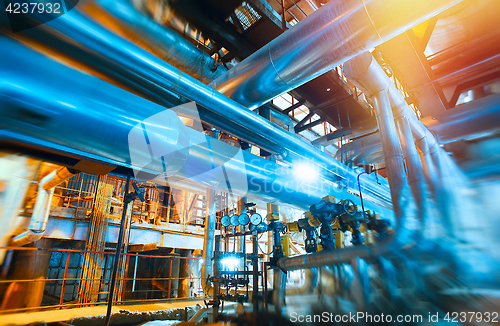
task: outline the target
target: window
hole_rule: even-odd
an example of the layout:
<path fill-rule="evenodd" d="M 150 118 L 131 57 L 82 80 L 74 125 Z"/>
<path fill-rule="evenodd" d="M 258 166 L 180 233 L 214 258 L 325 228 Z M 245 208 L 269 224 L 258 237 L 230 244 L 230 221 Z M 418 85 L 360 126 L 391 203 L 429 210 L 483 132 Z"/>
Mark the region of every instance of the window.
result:
<path fill-rule="evenodd" d="M 247 2 L 243 2 L 240 6 L 234 10 L 234 14 L 229 17 L 227 20 L 237 27 L 238 27 L 240 24 L 244 31 L 251 27 L 255 23 L 261 18 L 260 14 L 255 11 Z M 239 20 L 236 24 L 233 20 L 234 15 Z"/>

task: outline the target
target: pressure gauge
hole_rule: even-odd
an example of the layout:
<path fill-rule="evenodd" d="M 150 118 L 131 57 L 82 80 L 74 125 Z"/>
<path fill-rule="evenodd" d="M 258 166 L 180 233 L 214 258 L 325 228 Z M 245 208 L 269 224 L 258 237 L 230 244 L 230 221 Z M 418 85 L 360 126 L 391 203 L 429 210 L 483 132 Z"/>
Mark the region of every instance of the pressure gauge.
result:
<path fill-rule="evenodd" d="M 239 224 L 239 217 L 236 213 L 235 215 L 232 215 L 230 220 L 230 224 L 234 226 L 238 226 Z"/>
<path fill-rule="evenodd" d="M 256 213 L 255 213 L 250 216 L 250 223 L 253 225 L 258 225 L 262 222 L 262 218 L 260 214 Z"/>
<path fill-rule="evenodd" d="M 249 224 L 249 217 L 246 213 L 239 215 L 239 224 L 241 225 L 245 225 Z"/>
<path fill-rule="evenodd" d="M 225 227 L 228 227 L 231 223 L 230 217 L 226 215 L 221 218 L 221 225 Z"/>

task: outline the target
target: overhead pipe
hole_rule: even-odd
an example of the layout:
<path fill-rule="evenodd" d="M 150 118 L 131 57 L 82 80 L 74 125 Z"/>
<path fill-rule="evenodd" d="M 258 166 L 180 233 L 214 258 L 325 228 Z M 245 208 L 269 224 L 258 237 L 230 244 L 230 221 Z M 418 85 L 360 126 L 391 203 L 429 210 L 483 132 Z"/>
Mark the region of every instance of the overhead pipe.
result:
<path fill-rule="evenodd" d="M 309 161 L 322 165 L 325 171 L 341 186 L 356 192 L 356 172 L 311 145 L 300 137 L 290 133 L 245 108 L 241 105 L 182 72 L 178 69 L 148 52 L 114 34 L 83 16 L 76 10 L 72 10 L 67 13 L 37 28 L 23 32 L 23 36 L 36 35 L 41 31 L 48 31 L 54 36 L 64 39 L 71 39 L 72 44 L 92 53 L 102 53 L 116 67 L 150 82 L 157 96 L 164 92 L 171 97 L 171 91 L 195 102 L 214 114 L 207 119 L 215 127 L 228 132 L 247 142 L 254 144 L 278 157 L 294 160 Z M 390 207 L 389 192 L 385 185 L 379 185 L 374 178 L 366 178 L 362 190 L 366 198 Z M 220 122 L 216 117 L 222 117 Z"/>
<path fill-rule="evenodd" d="M 38 186 L 38 190 L 36 200 L 28 230 L 18 235 L 11 240 L 10 246 L 17 247 L 25 245 L 41 239 L 44 235 L 49 217 L 51 203 L 55 187 L 68 180 L 79 172 L 78 171 L 64 167 L 60 167 L 41 179 Z"/>
<path fill-rule="evenodd" d="M 151 178 L 160 175 L 161 182 L 185 183 L 202 187 L 228 191 L 226 179 L 222 170 L 223 165 L 231 183 L 233 196 L 247 196 L 266 202 L 306 209 L 320 200 L 326 193 L 359 202 L 359 197 L 327 179 L 310 180 L 297 178 L 291 168 L 264 159 L 184 126 L 175 112 L 180 108 L 167 109 L 123 90 L 94 77 L 69 68 L 32 51 L 11 40 L 4 39 L 0 40 L 7 50 L 0 53 L 3 75 L 7 82 L 0 83 L 0 112 L 3 118 L 0 122 L 1 140 L 59 153 L 67 156 L 85 158 L 141 172 L 136 177 Z M 150 156 L 149 146 L 144 137 L 145 130 L 154 149 L 159 148 L 174 155 L 167 155 L 164 168 L 161 161 L 161 155 Z M 390 206 L 371 203 L 371 209 L 385 216 L 391 216 Z M 39 75 L 51 75 L 50 81 L 38 79 Z M 168 136 L 163 133 L 170 129 Z"/>
<path fill-rule="evenodd" d="M 466 140 L 474 139 L 493 134 L 500 123 L 500 94 L 493 94 L 486 97 L 460 105 L 452 110 L 449 110 L 426 117 L 421 120 L 424 126 L 431 131 L 441 145 L 465 139 Z M 369 164 L 376 163 L 383 160 L 382 144 L 378 133 L 374 133 L 369 135 L 357 138 L 346 144 L 345 149 L 348 154 L 349 162 L 355 164 L 362 163 Z M 335 153 L 335 158 L 340 160 L 340 150 Z M 424 148 L 424 152 L 429 152 Z"/>
<path fill-rule="evenodd" d="M 316 11 L 238 64 L 222 76 L 214 80 L 210 86 L 248 108 L 253 109 L 284 93 L 296 88 L 321 75 L 360 53 L 369 50 L 419 24 L 460 2 L 462 0 L 428 0 L 412 1 L 390 0 L 346 0 L 342 1 L 330 1 Z"/>
<path fill-rule="evenodd" d="M 207 83 L 226 72 L 228 69 L 221 65 L 214 59 L 191 43 L 184 37 L 168 26 L 157 23 L 151 18 L 142 13 L 135 8 L 131 0 L 126 0 L 117 2 L 112 0 L 93 0 L 81 5 L 90 16 L 94 17 L 98 20 L 108 13 L 114 24 L 106 24 L 111 28 L 137 44 L 142 45 L 151 50 L 155 55 L 194 77 Z"/>
<path fill-rule="evenodd" d="M 444 144 L 464 139 L 473 139 L 485 135 L 489 135 L 497 131 L 500 124 L 500 94 L 494 94 L 469 102 L 460 105 L 452 109 L 423 118 L 422 123 L 437 136 L 440 144 Z"/>

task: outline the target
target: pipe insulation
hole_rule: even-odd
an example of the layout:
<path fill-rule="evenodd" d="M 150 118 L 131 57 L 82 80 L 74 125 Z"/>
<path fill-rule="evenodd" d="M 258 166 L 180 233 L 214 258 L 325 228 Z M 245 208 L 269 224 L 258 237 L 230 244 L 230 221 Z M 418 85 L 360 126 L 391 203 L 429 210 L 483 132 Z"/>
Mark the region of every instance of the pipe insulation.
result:
<path fill-rule="evenodd" d="M 1 66 L 4 72 L 0 86 L 0 112 L 4 118 L 0 122 L 1 137 L 3 142 L 9 141 L 73 157 L 85 158 L 135 170 L 137 179 L 153 179 L 160 183 L 193 185 L 203 191 L 209 188 L 227 192 L 234 197 L 245 196 L 266 202 L 307 209 L 327 194 L 349 199 L 359 204 L 359 197 L 345 188 L 323 176 L 315 180 L 298 177 L 292 168 L 269 161 L 185 126 L 176 113 L 196 111 L 196 104 L 190 103 L 169 110 L 96 78 L 64 66 L 20 45 L 14 41 L 4 38 L 0 40 L 7 50 L 0 54 Z M 390 218 L 393 214 L 389 204 L 366 203 L 371 209 Z M 52 79 L 43 81 L 36 76 L 50 75 Z M 18 56 L 9 55 L 10 50 Z"/>
<path fill-rule="evenodd" d="M 215 89 L 250 109 L 256 108 L 282 94 L 296 88 L 317 77 L 359 54 L 383 43 L 460 2 L 462 0 L 425 0 L 413 1 L 391 0 L 345 0 L 329 2 L 257 51 L 210 84 Z"/>
<path fill-rule="evenodd" d="M 128 39 L 137 44 L 142 45 L 160 58 L 166 61 L 179 69 L 204 82 L 209 82 L 225 73 L 228 70 L 211 57 L 170 27 L 158 23 L 135 8 L 131 0 L 116 1 L 112 0 L 97 0 L 93 1 L 88 1 L 90 6 L 86 11 L 91 17 L 95 17 L 99 22 L 102 15 L 109 14 L 105 17 L 113 19 L 113 24 L 108 24 L 113 30 L 122 34 Z M 98 5 L 91 5 L 94 3 Z"/>
<path fill-rule="evenodd" d="M 25 245 L 41 239 L 45 231 L 49 217 L 51 203 L 55 187 L 68 180 L 79 172 L 65 167 L 60 168 L 55 170 L 40 180 L 35 204 L 28 230 L 18 235 L 11 240 L 10 246 L 16 247 Z"/>
<path fill-rule="evenodd" d="M 356 180 L 357 172 L 317 149 L 297 135 L 289 133 L 267 120 L 184 73 L 148 52 L 110 32 L 87 18 L 75 10 L 71 11 L 35 29 L 22 32 L 24 36 L 37 35 L 41 31 L 47 31 L 52 35 L 65 40 L 70 38 L 73 45 L 93 53 L 102 53 L 115 66 L 152 83 L 155 94 L 165 92 L 166 97 L 171 97 L 172 92 L 176 93 L 195 102 L 213 114 L 212 119 L 208 122 L 221 130 L 226 131 L 243 140 L 251 143 L 282 158 L 286 157 L 291 161 L 306 161 L 319 164 L 322 168 L 340 187 L 345 188 L 353 193 L 357 193 L 357 185 Z M 390 206 L 390 194 L 387 186 L 377 184 L 375 178 L 366 178 L 362 190 L 366 197 L 383 205 Z M 223 117 L 220 121 L 215 116 Z"/>

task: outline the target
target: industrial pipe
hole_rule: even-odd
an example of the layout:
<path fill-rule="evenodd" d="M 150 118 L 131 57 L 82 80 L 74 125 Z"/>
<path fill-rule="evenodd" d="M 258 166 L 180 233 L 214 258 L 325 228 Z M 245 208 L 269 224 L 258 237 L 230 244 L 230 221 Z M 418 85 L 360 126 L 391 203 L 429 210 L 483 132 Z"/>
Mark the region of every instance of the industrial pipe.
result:
<path fill-rule="evenodd" d="M 394 175 L 392 171 L 398 171 L 399 174 L 405 175 L 403 163 L 403 156 L 406 161 L 408 180 L 414 198 L 416 202 L 420 219 L 423 220 L 425 211 L 422 166 L 410 128 L 409 119 L 416 117 L 413 111 L 407 106 L 406 101 L 401 101 L 402 96 L 399 98 L 400 93 L 395 91 L 394 85 L 370 53 L 366 52 L 344 63 L 343 68 L 344 74 L 358 87 L 364 91 L 365 95 L 375 97 L 375 106 L 386 166 L 388 173 L 389 182 L 392 188 L 391 178 L 401 179 L 400 175 Z M 393 103 L 397 106 L 391 107 L 390 103 L 386 102 L 383 104 L 387 111 L 385 114 L 386 120 L 383 126 L 380 125 L 380 120 L 378 95 L 383 93 L 384 100 L 389 100 L 388 94 L 392 94 Z M 392 147 L 386 144 L 387 140 L 392 140 Z M 397 164 L 390 160 L 394 157 L 396 157 Z M 392 132 L 388 134 L 387 125 Z M 392 151 L 397 147 L 397 153 Z M 402 190 L 398 188 L 398 193 Z"/>
<path fill-rule="evenodd" d="M 430 130 L 432 134 L 436 136 L 438 143 L 442 145 L 463 139 L 474 139 L 490 135 L 495 132 L 498 125 L 500 125 L 500 94 L 493 94 L 480 99 L 462 104 L 455 108 L 423 118 L 421 121 L 426 128 Z M 356 165 L 359 163 L 369 164 L 376 163 L 383 160 L 382 146 L 378 132 L 354 139 L 345 145 L 345 151 L 347 152 L 348 162 Z M 340 160 L 340 149 L 335 154 L 335 158 Z M 419 149 L 424 152 L 427 152 L 424 147 L 420 145 Z M 423 171 L 428 171 L 426 166 Z"/>
<path fill-rule="evenodd" d="M 464 139 L 474 139 L 485 135 L 489 135 L 495 132 L 500 124 L 500 94 L 491 94 L 491 95 L 469 102 L 460 105 L 450 110 L 434 114 L 422 119 L 422 123 L 437 136 L 440 144 L 444 144 Z"/>
<path fill-rule="evenodd" d="M 256 108 L 282 94 L 300 86 L 332 69 L 358 54 L 381 44 L 460 2 L 462 0 L 426 0 L 412 1 L 390 0 L 346 0 L 342 1 L 330 1 L 287 31 L 257 51 L 210 84 L 213 88 L 250 109 Z"/>
<path fill-rule="evenodd" d="M 55 187 L 68 180 L 79 172 L 65 167 L 61 167 L 55 170 L 40 180 L 38 187 L 38 191 L 35 204 L 30 222 L 29 229 L 15 237 L 10 241 L 10 246 L 16 247 L 25 245 L 41 239 L 45 231 L 49 217 L 51 203 Z"/>
<path fill-rule="evenodd" d="M 389 99 L 386 90 L 382 90 L 373 96 L 374 104 L 378 126 L 381 138 L 386 168 L 391 194 L 393 206 L 396 217 L 401 216 L 405 214 L 404 209 L 405 205 L 406 187 L 407 183 L 403 161 L 403 156 L 401 147 L 398 136 L 397 130 L 395 126 Z"/>
<path fill-rule="evenodd" d="M 421 226 L 425 225 L 426 220 L 427 208 L 425 194 L 424 177 L 422 161 L 416 147 L 411 130 L 408 118 L 405 116 L 396 120 L 396 124 L 400 137 L 401 145 L 403 152 L 403 156 L 405 160 L 407 169 L 408 183 L 412 192 L 413 197 L 416 203 L 419 217 L 421 222 Z"/>
<path fill-rule="evenodd" d="M 103 15 L 102 8 L 108 13 L 114 21 L 111 27 L 114 30 L 124 35 L 133 42 L 144 46 L 152 51 L 155 55 L 197 79 L 204 81 L 209 82 L 226 72 L 227 68 L 219 64 L 209 55 L 205 53 L 187 40 L 170 27 L 156 23 L 152 18 L 148 17 L 135 8 L 130 0 L 121 1 L 117 2 L 112 0 L 95 0 L 98 6 L 86 4 L 91 7 L 86 10 L 89 15 L 98 19 Z"/>
<path fill-rule="evenodd" d="M 119 69 L 124 69 L 135 76 L 152 83 L 156 94 L 167 91 L 167 96 L 171 96 L 171 92 L 176 93 L 197 103 L 215 115 L 207 122 L 218 128 L 228 132 L 243 140 L 251 143 L 282 158 L 286 157 L 290 160 L 308 161 L 321 165 L 326 172 L 331 175 L 340 186 L 357 193 L 356 180 L 357 173 L 311 145 L 300 137 L 290 133 L 254 113 L 232 100 L 182 72 L 174 67 L 148 52 L 110 32 L 101 26 L 91 21 L 82 15 L 76 10 L 71 11 L 45 24 L 41 25 L 36 30 L 24 31 L 24 37 L 44 30 L 48 31 L 58 38 L 72 40 L 72 44 L 92 53 L 101 53 Z M 390 195 L 387 187 L 379 185 L 374 178 L 367 178 L 363 185 L 363 193 L 371 200 L 384 205 L 390 205 Z M 223 116 L 219 122 L 214 116 Z"/>
<path fill-rule="evenodd" d="M 8 83 L 2 83 L 0 91 L 0 112 L 4 118 L 0 122 L 2 140 L 26 145 L 72 157 L 83 157 L 107 164 L 133 169 L 139 174 L 135 177 L 153 178 L 161 174 L 160 182 L 194 185 L 203 189 L 211 188 L 229 192 L 224 173 L 223 166 L 229 180 L 233 196 L 248 196 L 262 201 L 305 209 L 321 200 L 327 193 L 359 203 L 359 197 L 329 179 L 308 180 L 295 176 L 293 169 L 264 159 L 184 126 L 174 111 L 183 109 L 175 108 L 169 110 L 107 83 L 95 77 L 78 72 L 25 48 L 12 40 L 4 38 L 0 40 L 7 50 L 0 53 L 3 76 L 8 79 Z M 388 204 L 379 205 L 372 202 L 366 204 L 382 216 L 393 216 Z M 40 74 L 53 76 L 50 81 L 39 79 Z M 193 109 L 187 103 L 185 111 L 197 110 L 192 102 Z M 148 135 L 150 143 L 145 140 L 145 131 Z M 32 117 L 27 124 L 25 116 Z M 155 154 L 151 157 L 149 145 Z M 165 168 L 161 158 L 165 157 Z"/>
<path fill-rule="evenodd" d="M 204 233 L 203 256 L 203 262 L 201 270 L 201 284 L 205 294 L 209 294 L 212 289 L 211 282 L 208 281 L 208 276 L 212 274 L 212 263 L 214 247 L 214 243 L 216 218 L 216 199 L 215 201 L 216 193 L 214 189 L 208 189 L 206 193 L 207 195 L 206 204 L 207 210 L 206 208 L 205 229 Z"/>
<path fill-rule="evenodd" d="M 406 102 L 402 95 L 377 62 L 370 53 L 365 52 L 347 62 L 344 66 L 344 73 L 350 80 L 366 94 L 369 95 L 382 89 L 387 89 L 389 96 L 395 121 L 407 119 L 416 144 L 423 154 L 423 160 L 426 165 L 418 165 L 416 153 L 409 148 L 407 159 L 415 170 L 423 166 L 427 169 L 426 174 L 426 178 L 429 188 L 434 191 L 434 195 L 438 203 L 450 203 L 455 200 L 454 188 L 450 182 L 453 178 L 449 177 L 443 179 L 443 175 L 450 175 L 449 170 L 457 171 L 458 169 L 455 162 L 449 156 L 439 145 L 432 133 L 426 128 Z M 448 225 L 452 225 L 452 210 L 448 204 L 442 204 L 437 206 L 441 211 L 442 216 L 445 220 L 443 224 Z M 414 185 L 413 193 L 418 194 L 423 191 L 419 181 L 414 180 L 413 187 Z M 425 212 L 424 201 L 420 201 L 419 213 Z M 411 137 L 404 142 L 408 145 L 414 141 Z M 414 178 L 421 180 L 422 176 L 417 174 Z M 447 228 L 446 231 L 451 233 L 451 228 Z M 408 138 L 410 133 L 406 133 Z M 459 173 L 455 173 L 457 177 Z"/>
<path fill-rule="evenodd" d="M 273 273 L 274 277 L 273 284 L 273 290 L 272 297 L 276 312 L 279 315 L 281 315 L 285 301 L 285 291 L 287 276 L 288 275 L 279 268 L 274 268 Z"/>
<path fill-rule="evenodd" d="M 372 78 L 372 76 L 366 74 L 366 57 L 372 55 L 366 52 L 344 63 L 343 68 L 344 73 L 355 85 L 363 90 L 365 94 L 373 100 L 377 123 L 382 144 L 385 162 L 394 210 L 395 210 L 396 217 L 404 215 L 403 208 L 405 205 L 406 188 L 407 182 L 403 160 L 403 155 L 400 142 L 395 124 L 388 93 L 390 80 Z"/>

